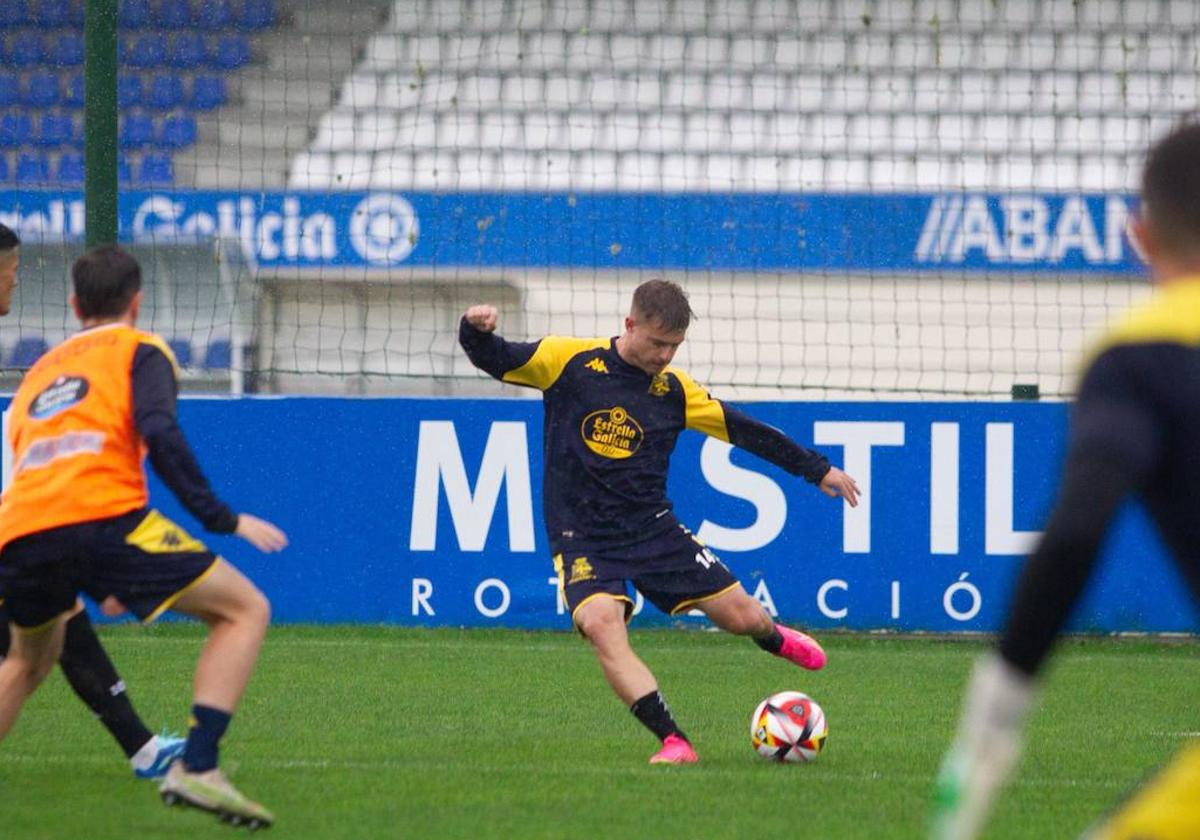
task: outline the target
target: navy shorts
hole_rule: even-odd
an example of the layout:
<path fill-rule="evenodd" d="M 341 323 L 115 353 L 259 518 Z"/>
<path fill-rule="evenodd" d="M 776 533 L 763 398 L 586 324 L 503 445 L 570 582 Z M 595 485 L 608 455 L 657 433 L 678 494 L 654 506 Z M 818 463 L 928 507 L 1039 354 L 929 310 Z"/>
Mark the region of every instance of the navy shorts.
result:
<path fill-rule="evenodd" d="M 612 550 L 565 552 L 555 556 L 554 561 L 559 587 L 572 618 L 583 604 L 597 597 L 611 597 L 625 602 L 626 620 L 630 618 L 635 604 L 628 591 L 629 582 L 661 611 L 672 615 L 688 610 L 700 602 L 724 593 L 740 584 L 717 556 L 685 528 L 681 526 L 637 545 Z"/>
<path fill-rule="evenodd" d="M 0 589 L 10 621 L 27 630 L 44 626 L 72 608 L 80 591 L 98 601 L 114 595 L 128 610 L 149 624 L 213 569 L 219 559 L 201 543 L 154 509 L 140 509 L 120 516 L 44 530 L 11 541 L 0 553 Z"/>

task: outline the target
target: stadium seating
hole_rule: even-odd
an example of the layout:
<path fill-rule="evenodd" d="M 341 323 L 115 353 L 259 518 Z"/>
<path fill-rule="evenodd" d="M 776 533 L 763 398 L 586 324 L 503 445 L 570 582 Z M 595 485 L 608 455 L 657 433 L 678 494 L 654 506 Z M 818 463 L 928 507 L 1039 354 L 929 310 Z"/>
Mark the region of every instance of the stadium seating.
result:
<path fill-rule="evenodd" d="M 1067 4 L 982 0 L 835 3 L 824 0 L 690 0 L 515 3 L 472 3 L 465 0 L 396 0 L 389 23 L 372 37 L 307 149 L 291 161 L 290 184 L 307 188 L 416 188 L 436 182 L 439 189 L 678 189 L 703 190 L 1032 189 L 1054 172 L 1056 183 L 1094 189 L 1126 189 L 1144 140 L 1195 106 L 1200 88 L 1200 35 L 1191 29 L 1194 5 L 1156 0 L 1086 0 Z"/>
<path fill-rule="evenodd" d="M 122 182 L 166 187 L 174 182 L 174 156 L 195 149 L 204 132 L 196 117 L 230 102 L 229 77 L 254 62 L 255 48 L 250 39 L 277 22 L 275 0 L 120 0 L 118 7 L 120 146 L 135 155 L 122 161 Z M 84 104 L 82 3 L 78 0 L 0 0 L 0 183 L 34 186 L 78 185 L 82 180 L 82 161 L 76 150 L 82 141 L 82 109 Z"/>
<path fill-rule="evenodd" d="M 49 349 L 47 342 L 41 337 L 23 337 L 17 341 L 8 357 L 4 362 L 6 366 L 21 368 L 29 367 Z"/>

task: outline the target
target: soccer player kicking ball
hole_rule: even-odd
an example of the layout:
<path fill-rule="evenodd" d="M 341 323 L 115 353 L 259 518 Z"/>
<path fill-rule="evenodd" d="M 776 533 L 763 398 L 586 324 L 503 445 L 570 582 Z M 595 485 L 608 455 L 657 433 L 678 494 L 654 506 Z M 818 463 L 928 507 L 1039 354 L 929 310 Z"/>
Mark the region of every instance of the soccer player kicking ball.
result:
<path fill-rule="evenodd" d="M 124 607 L 148 623 L 170 608 L 207 622 L 211 630 L 196 667 L 190 729 L 182 757 L 172 764 L 160 788 L 167 803 L 185 803 L 252 826 L 270 826 L 273 815 L 235 790 L 218 768 L 218 745 L 250 676 L 270 618 L 268 601 L 242 574 L 155 510 L 150 509 L 143 460 L 146 455 L 162 480 L 209 531 L 237 534 L 264 552 L 285 548 L 286 537 L 276 526 L 245 513 L 236 514 L 214 495 L 176 421 L 176 372 L 173 356 L 160 337 L 135 329 L 141 301 L 139 265 L 119 248 L 104 246 L 87 251 L 72 267 L 72 305 L 84 328 L 43 356 L 26 375 L 10 406 L 10 437 L 14 460 L 12 481 L 0 502 L 0 585 L 12 625 L 12 648 L 0 667 L 0 740 L 14 724 L 24 700 L 37 688 L 58 659 L 79 592 Z"/>
<path fill-rule="evenodd" d="M 100 642 L 81 602 L 76 602 L 74 614 L 66 622 L 62 654 L 59 663 L 71 688 L 116 740 L 128 759 L 136 777 L 148 779 L 162 778 L 171 763 L 184 751 L 184 739 L 165 734 L 153 735 L 134 710 L 124 684 Z M 20 240 L 14 231 L 0 223 L 0 317 L 9 314 L 20 262 Z M 8 615 L 0 598 L 0 661 L 4 658 L 11 641 Z"/>
<path fill-rule="evenodd" d="M 997 650 L 980 659 L 971 678 L 955 742 L 945 759 L 938 781 L 931 837 L 935 840 L 971 840 L 981 832 L 995 796 L 1015 765 L 1036 682 L 1053 645 L 1095 569 L 1099 546 L 1121 502 L 1131 495 L 1141 498 L 1198 602 L 1200 598 L 1200 520 L 1195 511 L 1200 490 L 1200 238 L 1200 122 L 1179 127 L 1150 150 L 1143 172 L 1140 217 L 1131 230 L 1148 263 L 1156 289 L 1151 299 L 1119 322 L 1092 355 L 1079 389 L 1059 496 L 1042 538 L 1023 569 Z M 1087 835 L 1090 840 L 1192 840 L 1200 836 L 1200 743 L 1183 749 L 1169 767 Z"/>
<path fill-rule="evenodd" d="M 633 608 L 627 581 L 662 611 L 675 615 L 697 607 L 724 631 L 749 636 L 763 649 L 813 671 L 824 667 L 827 657 L 818 643 L 804 633 L 775 624 L 760 604 L 748 595 L 723 563 L 676 520 L 665 494 L 669 459 L 679 433 L 689 427 L 741 447 L 819 486 L 827 494 L 857 505 L 859 489 L 851 477 L 778 431 L 711 397 L 685 373 L 669 364 L 685 338 L 693 314 L 684 291 L 674 283 L 654 279 L 637 287 L 623 334 L 615 338 L 572 338 L 552 336 L 528 343 L 506 341 L 495 334 L 498 310 L 489 305 L 471 306 L 460 324 L 460 342 L 473 364 L 501 381 L 540 389 L 544 393 L 545 437 L 544 513 L 561 592 L 577 628 L 591 643 L 611 688 L 663 745 L 650 763 L 680 764 L 697 762 L 698 756 L 670 712 L 654 676 L 630 647 L 626 626 Z"/>

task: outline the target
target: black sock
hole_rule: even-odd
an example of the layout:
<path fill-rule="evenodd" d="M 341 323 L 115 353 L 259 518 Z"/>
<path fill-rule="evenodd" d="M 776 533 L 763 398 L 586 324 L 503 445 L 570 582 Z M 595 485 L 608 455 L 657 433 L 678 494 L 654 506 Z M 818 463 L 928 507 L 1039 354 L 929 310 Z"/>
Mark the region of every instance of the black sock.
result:
<path fill-rule="evenodd" d="M 218 745 L 231 719 L 231 714 L 214 708 L 200 705 L 193 705 L 188 737 L 183 756 L 184 765 L 190 772 L 202 772 L 216 768 L 218 762 Z"/>
<path fill-rule="evenodd" d="M 88 706 L 115 739 L 127 756 L 131 757 L 153 737 L 135 711 L 125 691 L 125 685 L 102 646 L 86 613 L 81 611 L 67 622 L 60 664 L 65 677 L 78 697 Z"/>
<path fill-rule="evenodd" d="M 782 647 L 784 640 L 777 626 L 773 625 L 770 635 L 763 637 L 754 637 L 754 642 L 762 649 L 772 654 L 778 654 Z"/>
<path fill-rule="evenodd" d="M 687 739 L 674 720 L 672 715 L 660 692 L 656 690 L 640 698 L 632 704 L 631 710 L 638 720 L 661 740 L 665 740 L 669 735 L 676 735 L 685 740 Z"/>

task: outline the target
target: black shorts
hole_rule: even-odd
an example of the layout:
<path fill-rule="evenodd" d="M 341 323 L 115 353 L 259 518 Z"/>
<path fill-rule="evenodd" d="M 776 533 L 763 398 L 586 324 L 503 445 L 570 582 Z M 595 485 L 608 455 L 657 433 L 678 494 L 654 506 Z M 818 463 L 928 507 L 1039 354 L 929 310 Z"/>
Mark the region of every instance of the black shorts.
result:
<path fill-rule="evenodd" d="M 0 553 L 0 588 L 10 621 L 27 630 L 44 626 L 71 609 L 80 591 L 99 601 L 112 595 L 146 624 L 154 620 L 214 568 L 219 558 L 155 509 L 140 509 L 120 516 L 44 530 L 11 541 Z"/>
<path fill-rule="evenodd" d="M 583 604 L 597 597 L 611 597 L 625 602 L 626 620 L 631 617 L 634 603 L 629 594 L 627 583 L 631 583 L 648 600 L 663 612 L 674 615 L 738 586 L 739 582 L 715 554 L 683 527 L 679 527 L 635 546 L 609 551 L 565 552 L 555 556 L 554 561 L 559 587 L 572 618 Z"/>

